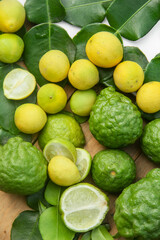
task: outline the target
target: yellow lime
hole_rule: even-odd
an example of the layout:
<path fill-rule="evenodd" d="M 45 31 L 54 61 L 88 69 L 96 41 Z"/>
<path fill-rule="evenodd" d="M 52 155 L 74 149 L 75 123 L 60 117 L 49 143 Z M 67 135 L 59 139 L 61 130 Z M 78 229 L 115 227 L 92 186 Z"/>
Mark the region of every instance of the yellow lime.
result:
<path fill-rule="evenodd" d="M 65 225 L 70 229 L 76 232 L 85 232 L 90 230 L 101 224 L 105 216 L 109 209 L 109 200 L 107 196 L 101 191 L 97 188 L 90 184 L 86 183 L 81 183 L 70 187 L 65 190 L 62 194 L 60 201 L 60 209 Z"/>
<path fill-rule="evenodd" d="M 86 90 L 91 88 L 96 85 L 99 81 L 99 74 L 98 70 L 95 65 L 88 60 L 84 59 L 81 59 L 76 61 L 72 64 L 70 69 L 68 75 L 69 80 L 73 87 L 74 87 L 80 90 Z"/>
<path fill-rule="evenodd" d="M 116 66 L 113 76 L 115 84 L 121 91 L 128 93 L 136 91 L 140 88 L 143 83 L 144 79 L 144 74 L 143 70 L 140 65 L 135 62 L 131 61 L 124 61 Z"/>
<path fill-rule="evenodd" d="M 47 118 L 46 114 L 38 105 L 29 103 L 25 103 L 27 104 L 23 104 L 18 107 L 15 112 L 14 120 L 17 127 L 20 131 L 29 134 L 33 134 L 40 131 L 44 126 L 47 120 Z"/>
<path fill-rule="evenodd" d="M 80 148 L 76 148 L 77 154 L 77 158 L 76 165 L 80 173 L 81 177 L 80 181 L 84 180 L 86 178 L 90 171 L 91 167 L 92 159 L 90 154 L 87 150 Z"/>
<path fill-rule="evenodd" d="M 0 3 L 0 31 L 5 32 L 15 32 L 19 30 L 22 26 L 24 24 L 25 18 L 25 10 L 22 4 L 17 0 L 1 0 Z"/>
<path fill-rule="evenodd" d="M 80 174 L 77 167 L 76 166 L 70 159 L 63 156 L 54 156 L 50 161 L 48 165 L 48 173 L 51 180 L 58 185 L 63 186 L 69 186 L 79 182 L 80 178 Z"/>
<path fill-rule="evenodd" d="M 41 73 L 44 78 L 51 82 L 58 82 L 63 80 L 67 77 L 70 66 L 70 63 L 68 57 L 62 51 L 56 50 L 51 50 L 47 52 L 41 57 L 39 64 L 39 69 Z"/>
<path fill-rule="evenodd" d="M 11 70 L 6 76 L 3 83 L 3 87 L 4 95 L 9 99 L 20 100 L 25 98 L 29 96 L 34 90 L 36 86 L 36 81 L 34 76 L 29 72 L 26 70 L 22 70 L 24 69 L 16 68 L 18 69 Z"/>
<path fill-rule="evenodd" d="M 76 162 L 77 158 L 77 154 L 75 146 L 69 141 L 61 138 L 57 138 L 50 140 L 46 145 L 43 151 L 43 153 L 47 161 L 50 161 L 53 157 L 58 155 L 67 157 L 68 158 L 74 162 Z"/>
<path fill-rule="evenodd" d="M 110 68 L 116 65 L 122 60 L 123 56 L 123 47 L 119 39 L 113 34 L 109 32 L 103 32 L 103 31 L 95 34 L 89 39 L 86 45 L 86 53 L 91 62 L 92 62 L 96 65 L 103 68 Z"/>
<path fill-rule="evenodd" d="M 147 113 L 154 113 L 160 110 L 160 82 L 153 81 L 151 82 L 145 83 L 138 91 L 136 97 L 136 101 L 139 108 L 143 111 Z"/>
<path fill-rule="evenodd" d="M 5 63 L 13 63 L 19 60 L 23 52 L 24 48 L 24 43 L 23 41 L 18 35 L 14 34 L 9 34 L 5 33 L 7 34 L 1 34 L 0 37 L 0 61 L 4 62 Z"/>
<path fill-rule="evenodd" d="M 37 101 L 39 106 L 46 112 L 50 114 L 54 114 L 61 111 L 65 106 L 67 102 L 67 95 L 63 88 L 58 85 L 50 83 L 50 84 L 43 85 L 39 90 L 37 96 Z"/>

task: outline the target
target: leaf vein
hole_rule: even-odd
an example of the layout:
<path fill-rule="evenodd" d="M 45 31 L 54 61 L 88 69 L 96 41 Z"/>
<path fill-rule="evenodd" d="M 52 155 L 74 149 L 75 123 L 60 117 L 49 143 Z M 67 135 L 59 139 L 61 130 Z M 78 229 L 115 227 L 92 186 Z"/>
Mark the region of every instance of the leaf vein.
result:
<path fill-rule="evenodd" d="M 77 8 L 84 7 L 92 5 L 101 4 L 106 2 L 110 2 L 113 0 L 104 0 L 106 1 L 101 1 L 92 3 L 84 4 L 71 7 L 65 8 L 65 10 L 68 10 Z"/>

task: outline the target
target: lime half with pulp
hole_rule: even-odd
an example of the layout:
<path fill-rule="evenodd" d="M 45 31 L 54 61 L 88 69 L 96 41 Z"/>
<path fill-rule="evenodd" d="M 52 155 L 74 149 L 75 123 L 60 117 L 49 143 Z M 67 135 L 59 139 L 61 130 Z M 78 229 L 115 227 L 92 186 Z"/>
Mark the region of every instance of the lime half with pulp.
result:
<path fill-rule="evenodd" d="M 56 138 L 51 140 L 46 144 L 46 145 L 43 151 L 44 156 L 48 162 L 54 157 L 57 156 L 66 156 L 64 157 L 71 159 L 75 164 L 77 159 L 77 154 L 76 149 L 73 144 L 69 141 L 61 138 Z"/>
<path fill-rule="evenodd" d="M 90 184 L 86 183 L 80 183 L 66 189 L 63 193 L 60 200 L 60 211 L 65 224 L 68 228 L 76 232 L 85 232 L 90 230 L 101 224 L 105 217 L 105 216 L 109 209 L 109 200 L 107 196 L 97 188 Z"/>
<path fill-rule="evenodd" d="M 76 165 L 80 173 L 81 177 L 80 181 L 84 180 L 87 176 L 88 175 L 91 168 L 91 164 L 92 160 L 90 153 L 86 150 L 81 148 L 76 148 L 77 154 L 77 160 Z"/>

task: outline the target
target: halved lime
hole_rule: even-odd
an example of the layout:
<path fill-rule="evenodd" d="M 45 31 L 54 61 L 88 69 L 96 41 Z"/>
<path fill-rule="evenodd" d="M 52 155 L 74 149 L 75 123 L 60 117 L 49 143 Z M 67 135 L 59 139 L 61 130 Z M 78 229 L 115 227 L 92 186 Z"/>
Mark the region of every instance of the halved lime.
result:
<path fill-rule="evenodd" d="M 4 94 L 6 98 L 16 100 L 20 100 L 25 98 L 29 96 L 34 90 L 36 86 L 36 82 L 35 78 L 31 73 L 26 70 L 20 69 L 21 68 L 17 68 L 12 70 L 6 75 L 6 76 L 3 83 L 3 88 Z"/>
<path fill-rule="evenodd" d="M 86 150 L 81 148 L 76 148 L 77 154 L 77 160 L 76 165 L 80 173 L 81 177 L 80 181 L 84 180 L 87 176 L 88 175 L 91 168 L 91 164 L 92 160 L 90 153 Z"/>
<path fill-rule="evenodd" d="M 105 216 L 109 209 L 109 200 L 107 196 L 97 188 L 90 184 L 86 183 L 80 183 L 66 189 L 63 193 L 60 200 L 60 211 L 65 224 L 68 228 L 76 232 L 85 232 L 90 230 L 101 224 L 105 217 Z"/>
<path fill-rule="evenodd" d="M 64 157 L 71 159 L 75 164 L 77 159 L 77 154 L 76 149 L 73 144 L 69 141 L 61 138 L 56 138 L 51 140 L 46 144 L 46 145 L 43 151 L 44 157 L 45 157 L 47 161 L 49 161 L 55 156 L 66 156 Z"/>

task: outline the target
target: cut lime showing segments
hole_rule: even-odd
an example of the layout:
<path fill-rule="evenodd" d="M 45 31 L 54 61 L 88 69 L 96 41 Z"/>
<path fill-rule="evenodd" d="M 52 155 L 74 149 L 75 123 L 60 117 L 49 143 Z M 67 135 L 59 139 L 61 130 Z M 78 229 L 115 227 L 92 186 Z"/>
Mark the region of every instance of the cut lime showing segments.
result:
<path fill-rule="evenodd" d="M 86 150 L 81 148 L 76 148 L 77 154 L 77 160 L 76 165 L 80 173 L 81 177 L 80 181 L 84 180 L 87 176 L 88 175 L 91 168 L 91 164 L 92 160 L 90 153 Z"/>
<path fill-rule="evenodd" d="M 97 188 L 90 184 L 86 183 L 81 183 L 70 187 L 65 190 L 62 195 L 60 201 L 60 210 L 62 214 L 62 217 L 66 226 L 70 229 L 76 232 L 85 232 L 90 230 L 101 224 L 105 217 L 105 216 L 109 209 L 109 200 L 107 196 Z"/>
<path fill-rule="evenodd" d="M 46 145 L 43 151 L 44 156 L 48 162 L 54 157 L 57 156 L 65 156 L 65 157 L 70 159 L 71 160 L 75 163 L 76 163 L 77 157 L 77 153 L 76 149 L 72 143 L 70 141 L 59 138 L 55 138 L 55 139 L 50 140 Z"/>
<path fill-rule="evenodd" d="M 25 98 L 32 94 L 36 86 L 36 82 L 35 78 L 31 73 L 26 70 L 25 70 L 18 68 L 16 69 L 14 69 L 7 74 L 4 80 L 3 84 L 3 88 L 4 94 L 6 98 L 16 100 L 20 100 Z"/>

